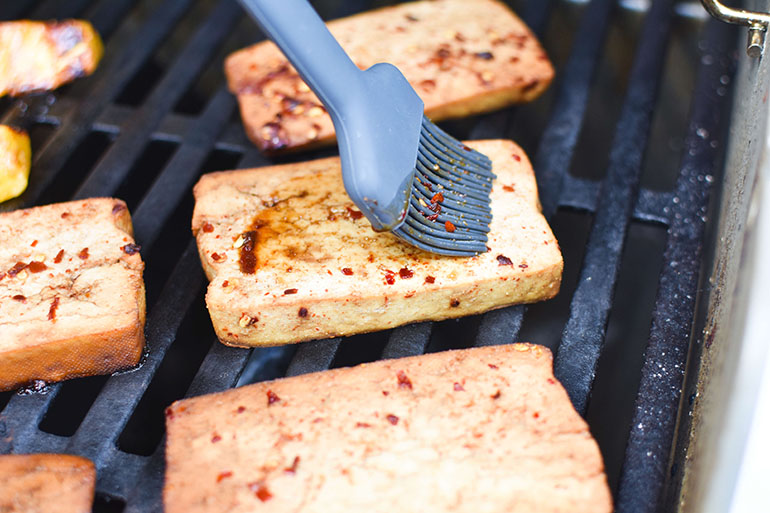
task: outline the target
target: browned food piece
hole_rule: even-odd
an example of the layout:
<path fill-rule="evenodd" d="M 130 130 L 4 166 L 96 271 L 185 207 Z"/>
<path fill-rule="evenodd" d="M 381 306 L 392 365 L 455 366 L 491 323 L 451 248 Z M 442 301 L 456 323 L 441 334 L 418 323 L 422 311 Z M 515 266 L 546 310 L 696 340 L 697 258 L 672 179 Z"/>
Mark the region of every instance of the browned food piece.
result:
<path fill-rule="evenodd" d="M 166 513 L 251 512 L 406 512 L 604 513 L 613 510 L 600 452 L 586 425 L 573 408 L 564 389 L 553 377 L 549 349 L 527 343 L 438 353 L 374 363 L 263 383 L 173 403 L 167 410 L 166 472 L 164 502 Z"/>
<path fill-rule="evenodd" d="M 92 74 L 103 54 L 103 45 L 99 35 L 88 21 L 78 20 L 51 21 L 47 22 L 23 20 L 19 21 L 0 22 L 0 97 L 8 94 L 13 96 L 31 92 L 54 89 L 79 77 Z"/>
<path fill-rule="evenodd" d="M 194 189 L 196 201 L 192 224 L 203 266 L 210 280 L 206 300 L 218 338 L 228 345 L 245 346 L 273 345 L 387 329 L 410 322 L 466 316 L 513 304 L 538 301 L 554 296 L 559 290 L 563 263 L 558 244 L 540 211 L 533 169 L 523 151 L 511 141 L 496 140 L 467 143 L 491 158 L 497 178 L 491 195 L 493 215 L 487 253 L 467 259 L 433 255 L 409 245 L 389 233 L 376 233 L 345 192 L 337 158 L 265 168 L 214 173 L 203 176 Z M 439 210 L 441 196 L 437 194 L 432 207 Z"/>
<path fill-rule="evenodd" d="M 0 202 L 19 196 L 26 189 L 31 165 L 31 145 L 29 135 L 24 131 L 0 124 Z"/>
<path fill-rule="evenodd" d="M 93 463 L 88 459 L 76 456 L 61 454 L 33 454 L 29 455 L 0 455 L 0 513 L 91 513 L 94 495 L 96 475 Z"/>
<path fill-rule="evenodd" d="M 496 0 L 438 0 L 408 3 L 364 13 L 330 22 L 329 29 L 358 66 L 365 69 L 379 62 L 390 62 L 401 70 L 425 103 L 426 115 L 435 121 L 486 112 L 536 98 L 546 89 L 553 77 L 553 68 L 547 56 L 532 32 L 507 6 Z M 225 69 L 230 89 L 237 96 L 247 135 L 261 150 L 269 153 L 328 145 L 334 142 L 333 124 L 318 99 L 308 88 L 272 42 L 263 42 L 234 53 L 226 60 Z"/>
<path fill-rule="evenodd" d="M 142 274 L 144 266 L 133 238 L 130 215 L 123 201 L 109 198 L 95 198 L 33 208 L 0 214 L 0 361 L 0 390 L 10 390 L 37 380 L 56 381 L 81 376 L 109 373 L 137 365 L 144 347 L 145 298 Z"/>

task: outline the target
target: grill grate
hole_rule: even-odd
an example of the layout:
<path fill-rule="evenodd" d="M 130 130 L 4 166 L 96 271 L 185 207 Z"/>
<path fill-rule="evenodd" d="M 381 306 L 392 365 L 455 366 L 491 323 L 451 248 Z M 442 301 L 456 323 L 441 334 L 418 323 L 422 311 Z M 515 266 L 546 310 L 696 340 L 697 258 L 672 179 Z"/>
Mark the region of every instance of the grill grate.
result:
<path fill-rule="evenodd" d="M 393 358 L 456 347 L 509 343 L 524 334 L 559 333 L 532 341 L 549 345 L 556 352 L 555 371 L 579 411 L 589 413 L 596 374 L 602 370 L 603 350 L 617 302 L 614 296 L 634 225 L 659 226 L 661 273 L 647 285 L 658 294 L 648 318 L 652 325 L 642 338 L 650 344 L 638 351 L 643 370 L 628 368 L 632 422 L 619 424 L 616 412 L 587 416 L 604 453 L 619 512 L 659 511 L 678 464 L 670 459 L 699 280 L 711 185 L 718 168 L 727 83 L 731 76 L 730 31 L 717 24 L 683 20 L 676 15 L 674 0 L 654 0 L 647 13 L 628 13 L 611 0 L 593 0 L 586 5 L 554 0 L 509 1 L 541 37 L 555 61 L 558 82 L 537 104 L 447 124 L 452 133 L 470 138 L 512 137 L 534 155 L 544 213 L 554 223 L 585 248 L 564 248 L 583 259 L 567 260 L 562 298 L 542 305 L 513 307 L 462 320 L 409 325 L 378 334 L 311 342 L 290 347 L 247 350 L 228 348 L 217 342 L 204 311 L 205 280 L 188 226 L 192 208 L 189 189 L 202 172 L 269 164 L 245 139 L 232 98 L 219 71 L 225 54 L 253 41 L 256 31 L 231 0 L 83 0 L 67 2 L 25 0 L 0 4 L 0 19 L 84 17 L 91 20 L 107 42 L 105 57 L 95 75 L 48 94 L 15 101 L 0 100 L 1 122 L 31 125 L 35 140 L 31 185 L 22 197 L 0 205 L 3 210 L 90 196 L 119 194 L 129 199 L 135 230 L 147 267 L 148 316 L 146 330 L 149 351 L 141 368 L 117 376 L 82 379 L 94 392 L 81 399 L 71 382 L 52 385 L 43 393 L 0 394 L 0 452 L 66 452 L 90 457 L 98 467 L 96 511 L 158 511 L 163 477 L 163 442 L 130 442 L 146 431 L 162 433 L 162 408 L 170 401 L 285 375 L 295 375 L 376 358 Z M 684 140 L 674 188 L 641 187 L 656 117 L 661 115 L 658 92 L 665 78 L 672 34 L 684 26 L 691 32 L 703 30 L 702 56 L 687 125 L 678 137 Z M 610 114 L 591 109 L 603 63 L 612 58 L 619 31 L 633 57 L 632 65 L 621 59 L 617 65 L 624 96 L 617 119 L 607 123 L 612 136 L 603 180 L 569 171 L 579 160 L 588 122 Z M 389 2 L 358 0 L 342 2 L 313 2 L 325 18 L 343 16 Z M 86 412 L 82 419 L 67 419 L 67 428 L 56 429 L 57 418 L 75 410 Z M 609 430 L 622 431 L 620 447 L 598 435 Z M 583 221 L 586 241 L 572 234 Z M 537 113 L 548 105 L 551 113 Z"/>

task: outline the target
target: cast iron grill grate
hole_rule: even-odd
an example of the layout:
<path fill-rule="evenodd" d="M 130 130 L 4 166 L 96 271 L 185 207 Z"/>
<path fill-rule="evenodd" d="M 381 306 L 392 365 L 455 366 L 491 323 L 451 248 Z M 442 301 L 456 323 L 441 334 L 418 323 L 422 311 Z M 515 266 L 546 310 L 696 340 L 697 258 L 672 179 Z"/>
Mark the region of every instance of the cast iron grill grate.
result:
<path fill-rule="evenodd" d="M 555 371 L 601 444 L 619 512 L 653 511 L 672 500 L 671 478 L 679 471 L 671 455 L 688 347 L 700 339 L 691 335 L 713 174 L 717 174 L 732 65 L 732 32 L 715 23 L 679 16 L 681 2 L 654 0 L 644 12 L 632 12 L 609 0 L 581 2 L 534 0 L 509 2 L 540 35 L 558 71 L 552 89 L 536 103 L 446 125 L 454 135 L 471 139 L 504 137 L 516 139 L 534 159 L 543 207 L 565 252 L 564 290 L 556 300 L 527 307 L 514 307 L 456 321 L 415 324 L 379 333 L 276 348 L 250 350 L 227 348 L 216 341 L 203 301 L 205 282 L 189 227 L 192 186 L 203 171 L 270 164 L 249 144 L 240 128 L 235 100 L 228 92 L 221 72 L 224 55 L 254 41 L 258 33 L 233 0 L 81 0 L 69 2 L 20 0 L 0 4 L 0 19 L 82 17 L 91 20 L 106 40 L 106 55 L 95 75 L 48 94 L 0 103 L 1 122 L 30 125 L 35 159 L 29 187 L 22 197 L 0 205 L 3 210 L 90 196 L 113 195 L 127 199 L 146 266 L 148 355 L 140 369 L 114 376 L 89 378 L 48 386 L 43 393 L 0 393 L 0 453 L 63 452 L 84 455 L 97 463 L 98 477 L 96 511 L 159 511 L 163 471 L 163 408 L 173 400 L 258 381 L 373 360 L 454 348 L 528 340 L 547 345 L 555 352 Z M 343 16 L 393 1 L 314 1 L 324 18 Z"/>

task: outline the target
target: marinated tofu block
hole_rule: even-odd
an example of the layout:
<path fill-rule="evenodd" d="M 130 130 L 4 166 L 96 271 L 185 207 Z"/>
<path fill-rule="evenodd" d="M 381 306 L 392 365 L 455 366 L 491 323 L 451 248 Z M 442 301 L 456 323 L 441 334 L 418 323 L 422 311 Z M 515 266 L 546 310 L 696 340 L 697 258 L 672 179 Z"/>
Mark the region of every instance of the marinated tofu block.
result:
<path fill-rule="evenodd" d="M 61 454 L 31 454 L 29 455 L 0 455 L 0 511 L 6 513 L 91 513 L 94 496 L 96 474 L 94 465 L 90 460 L 77 456 Z"/>
<path fill-rule="evenodd" d="M 344 191 L 338 157 L 256 169 L 213 173 L 203 176 L 194 189 L 196 202 L 192 224 L 203 266 L 210 280 L 206 300 L 216 333 L 224 344 L 239 346 L 267 346 L 381 330 L 416 321 L 437 320 L 470 315 L 518 303 L 529 303 L 553 297 L 559 291 L 563 262 L 557 241 L 540 211 L 534 172 L 524 152 L 511 141 L 493 140 L 466 143 L 490 157 L 497 177 L 491 195 L 492 218 L 487 252 L 468 259 L 435 255 L 409 245 L 390 233 L 376 233 Z M 437 188 L 432 207 L 439 209 L 442 195 Z"/>
<path fill-rule="evenodd" d="M 252 385 L 173 403 L 167 410 L 166 472 L 163 502 L 167 513 L 252 512 L 376 512 L 563 513 L 609 513 L 613 507 L 599 450 L 584 421 L 573 408 L 563 387 L 553 378 L 550 351 L 527 343 L 429 354 L 338 369 Z"/>
<path fill-rule="evenodd" d="M 0 214 L 0 348 L 0 390 L 11 390 L 38 380 L 57 381 L 75 377 L 109 373 L 134 366 L 139 362 L 144 346 L 145 299 L 142 275 L 144 266 L 133 238 L 130 215 L 124 201 L 108 198 L 94 198 L 21 210 Z"/>
<path fill-rule="evenodd" d="M 496 0 L 437 0 L 405 3 L 328 22 L 329 29 L 357 65 L 364 70 L 382 61 L 394 64 L 410 82 L 424 102 L 426 115 L 435 121 L 478 114 L 536 98 L 546 89 L 553 77 L 553 68 L 542 47 L 528 27 L 504 4 Z M 230 89 L 238 98 L 243 122 L 248 136 L 263 152 L 270 153 L 297 150 L 332 144 L 334 140 L 334 129 L 330 118 L 321 104 L 274 44 L 268 40 L 231 54 L 224 65 Z"/>

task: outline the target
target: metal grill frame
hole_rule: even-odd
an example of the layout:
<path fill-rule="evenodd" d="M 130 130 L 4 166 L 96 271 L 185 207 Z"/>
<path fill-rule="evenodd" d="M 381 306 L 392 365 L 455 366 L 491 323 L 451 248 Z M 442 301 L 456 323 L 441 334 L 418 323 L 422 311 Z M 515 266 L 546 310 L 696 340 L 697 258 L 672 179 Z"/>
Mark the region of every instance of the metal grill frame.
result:
<path fill-rule="evenodd" d="M 720 76 L 732 74 L 728 31 L 715 22 L 707 23 L 704 52 L 692 105 L 687 141 L 675 192 L 658 192 L 638 187 L 673 13 L 674 0 L 655 0 L 645 19 L 604 181 L 596 182 L 571 176 L 568 172 L 587 111 L 589 93 L 615 4 L 613 0 L 592 0 L 585 10 L 567 63 L 559 70 L 552 112 L 534 157 L 544 213 L 550 220 L 559 208 L 573 208 L 595 214 L 578 284 L 555 360 L 555 372 L 578 410 L 585 414 L 604 340 L 627 231 L 632 221 L 654 222 L 667 227 L 667 244 L 635 411 L 617 498 L 617 512 L 657 511 L 666 493 L 674 436 L 700 278 L 707 209 L 711 198 L 712 176 L 719 175 L 718 151 L 698 131 L 720 134 L 727 97 L 716 93 Z M 0 19 L 80 16 L 90 19 L 108 42 L 106 56 L 95 76 L 78 86 L 83 102 L 64 94 L 50 106 L 45 97 L 12 104 L 3 115 L 3 123 L 22 119 L 55 125 L 53 134 L 35 154 L 30 186 L 23 196 L 0 206 L 4 210 L 33 206 L 51 186 L 62 166 L 91 131 L 115 133 L 115 139 L 74 193 L 74 198 L 114 195 L 149 140 L 170 140 L 179 146 L 133 211 L 136 240 L 149 253 L 162 234 L 163 226 L 198 178 L 198 171 L 211 150 L 220 149 L 241 153 L 240 168 L 269 164 L 229 123 L 237 105 L 223 83 L 198 115 L 178 115 L 171 110 L 198 75 L 242 15 L 234 0 L 217 0 L 202 25 L 193 33 L 139 108 L 115 105 L 115 98 L 191 7 L 194 0 L 138 1 L 146 13 L 139 27 L 123 22 L 134 0 L 82 0 L 67 2 L 23 0 L 0 5 Z M 149 354 L 140 369 L 108 378 L 73 437 L 58 436 L 39 430 L 39 425 L 63 385 L 52 385 L 45 394 L 13 395 L 0 414 L 0 453 L 63 452 L 89 457 L 98 467 L 98 493 L 125 501 L 125 512 L 159 511 L 165 446 L 161 442 L 150 457 L 121 452 L 117 441 L 175 339 L 184 315 L 206 288 L 194 240 L 190 239 L 154 302 L 149 305 L 146 331 Z M 234 387 L 254 351 L 229 348 L 213 341 L 185 396 L 193 396 Z M 517 306 L 483 315 L 473 345 L 497 344 L 517 339 L 527 307 Z M 329 368 L 340 346 L 341 338 L 298 344 L 285 374 L 290 376 Z M 421 323 L 390 330 L 382 359 L 422 354 L 430 341 L 433 323 Z M 538 34 L 543 32 L 556 3 L 551 0 L 530 0 L 522 17 Z M 474 138 L 489 137 L 511 122 L 515 109 L 481 118 L 470 135 Z M 358 0 L 346 4 L 335 16 L 366 9 L 370 2 Z M 263 352 L 264 365 L 271 365 L 272 354 Z"/>

